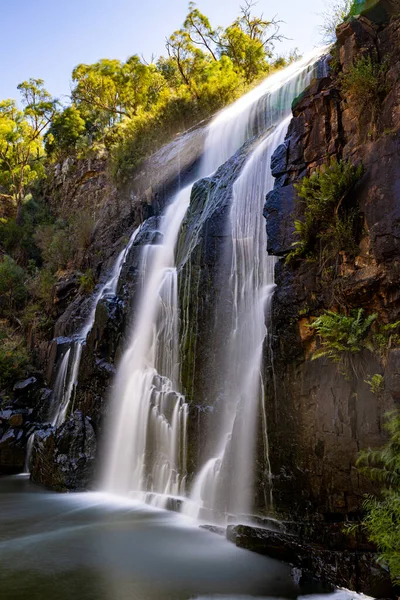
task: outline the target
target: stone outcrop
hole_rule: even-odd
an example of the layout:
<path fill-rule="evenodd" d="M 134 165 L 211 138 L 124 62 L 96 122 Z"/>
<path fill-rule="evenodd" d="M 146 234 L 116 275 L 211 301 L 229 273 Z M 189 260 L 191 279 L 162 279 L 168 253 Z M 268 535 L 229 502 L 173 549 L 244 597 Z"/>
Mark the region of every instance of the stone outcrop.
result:
<path fill-rule="evenodd" d="M 303 535 L 299 536 L 287 531 L 274 531 L 241 524 L 228 526 L 227 533 L 227 538 L 234 542 L 238 547 L 257 552 L 288 563 L 297 568 L 300 581 L 305 583 L 310 582 L 315 578 L 329 585 L 346 587 L 356 591 L 361 591 L 374 597 L 391 597 L 393 590 L 388 573 L 379 565 L 378 558 L 368 542 L 359 543 L 356 549 L 349 548 L 349 543 L 344 547 L 336 547 L 326 539 L 320 540 L 318 544 L 312 542 Z M 326 586 L 319 590 L 314 589 L 312 593 L 332 591 Z"/>
<path fill-rule="evenodd" d="M 90 419 L 82 415 L 79 411 L 75 411 L 73 415 L 58 428 L 48 427 L 36 431 L 32 452 L 31 463 L 31 479 L 56 491 L 66 491 L 70 490 L 81 491 L 89 489 L 94 485 L 94 465 L 97 444 L 95 434 Z"/>
<path fill-rule="evenodd" d="M 355 358 L 353 372 L 342 375 L 336 365 L 324 359 L 309 360 L 315 341 L 308 327 L 312 319 L 326 309 L 363 308 L 366 314 L 376 312 L 383 323 L 398 321 L 400 312 L 399 278 L 400 270 L 399 234 L 400 212 L 400 20 L 393 17 L 390 23 L 372 22 L 363 15 L 344 24 L 338 30 L 337 71 L 313 83 L 294 104 L 292 119 L 285 142 L 274 154 L 273 166 L 276 182 L 274 190 L 267 196 L 265 208 L 269 252 L 282 258 L 292 249 L 294 219 L 301 217 L 301 208 L 296 199 L 295 183 L 332 157 L 364 164 L 365 174 L 360 184 L 351 194 L 349 201 L 359 208 L 363 221 L 357 256 L 353 260 L 343 253 L 338 258 L 339 267 L 333 279 L 326 276 L 317 262 L 280 260 L 276 268 L 277 287 L 272 306 L 272 344 L 273 377 L 268 373 L 267 409 L 274 502 L 279 511 L 322 523 L 341 522 L 360 511 L 364 494 L 372 490 L 371 485 L 354 467 L 359 449 L 382 445 L 385 439 L 383 426 L 385 412 L 399 405 L 399 382 L 396 374 L 398 349 L 390 350 L 386 360 L 368 351 Z M 387 64 L 377 110 L 365 110 L 360 116 L 359 108 L 342 94 L 339 75 L 363 56 L 369 56 L 374 63 Z M 384 376 L 385 391 L 373 395 L 365 380 L 376 373 Z"/>
<path fill-rule="evenodd" d="M 43 381 L 35 377 L 31 377 L 25 380 L 17 382 L 14 386 L 13 397 L 2 401 L 0 412 L 0 475 L 17 473 L 23 471 L 25 463 L 28 440 L 31 434 L 39 427 L 41 422 L 45 421 L 52 401 L 52 391 L 43 386 Z"/>

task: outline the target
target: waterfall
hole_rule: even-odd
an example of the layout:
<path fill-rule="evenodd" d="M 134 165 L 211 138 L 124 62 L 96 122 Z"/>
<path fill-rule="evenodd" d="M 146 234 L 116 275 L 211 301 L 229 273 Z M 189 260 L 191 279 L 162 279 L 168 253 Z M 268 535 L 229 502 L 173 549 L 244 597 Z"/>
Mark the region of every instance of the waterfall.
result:
<path fill-rule="evenodd" d="M 110 276 L 100 288 L 93 298 L 90 312 L 81 329 L 75 334 L 74 338 L 67 348 L 63 355 L 59 360 L 56 373 L 53 394 L 53 399 L 49 411 L 49 420 L 54 427 L 60 426 L 65 420 L 69 410 L 78 381 L 79 369 L 83 347 L 95 321 L 96 309 L 99 301 L 108 296 L 112 296 L 116 294 L 120 274 L 128 253 L 140 229 L 138 228 L 133 232 L 127 245 L 119 254 L 113 266 Z M 25 462 L 24 468 L 24 472 L 29 473 L 31 456 L 34 442 L 35 433 L 32 433 L 28 438 Z"/>
<path fill-rule="evenodd" d="M 182 493 L 186 471 L 185 459 L 187 406 L 178 389 L 179 376 L 178 353 L 178 315 L 177 274 L 174 259 L 175 246 L 180 227 L 190 201 L 191 186 L 189 185 L 178 193 L 161 219 L 159 229 L 162 239 L 161 243 L 144 246 L 141 261 L 142 276 L 144 283 L 130 340 L 119 366 L 113 391 L 114 403 L 112 415 L 110 444 L 108 449 L 103 486 L 108 490 L 124 494 L 134 493 L 144 499 L 157 504 L 162 502 L 165 494 L 178 495 Z"/>
<path fill-rule="evenodd" d="M 274 288 L 274 272 L 275 258 L 267 255 L 266 248 L 267 240 L 262 212 L 265 196 L 272 189 L 274 181 L 270 169 L 271 155 L 284 140 L 290 119 L 286 116 L 265 139 L 261 140 L 246 162 L 242 172 L 234 184 L 230 214 L 230 230 L 232 241 L 232 257 L 229 284 L 232 301 L 231 327 L 221 374 L 223 382 L 223 413 L 219 427 L 217 450 L 214 456 L 208 459 L 195 480 L 190 498 L 184 505 L 183 511 L 189 515 L 215 521 L 223 521 L 228 514 L 248 514 L 252 506 L 252 499 L 257 416 L 262 419 L 263 396 L 262 371 L 263 345 L 267 334 L 265 319 Z M 267 444 L 267 431 L 263 443 Z"/>
<path fill-rule="evenodd" d="M 277 126 L 275 131 L 260 143 L 235 184 L 231 212 L 231 224 L 233 253 L 230 282 L 235 307 L 229 343 L 229 358 L 222 376 L 227 380 L 226 397 L 230 396 L 220 430 L 220 447 L 215 456 L 211 457 L 196 479 L 190 500 L 184 506 L 196 507 L 196 515 L 203 505 L 213 510 L 222 506 L 223 510 L 245 511 L 250 508 L 251 498 L 253 442 L 256 416 L 260 398 L 262 349 L 265 337 L 265 309 L 273 290 L 273 259 L 266 255 L 265 229 L 262 216 L 262 207 L 265 195 L 272 185 L 269 167 L 271 154 L 284 137 L 292 101 L 311 81 L 319 51 L 269 78 L 251 92 L 217 115 L 209 127 L 198 178 L 211 175 L 249 139 Z M 179 312 L 175 250 L 181 226 L 190 202 L 192 184 L 179 191 L 169 204 L 159 223 L 160 242 L 143 246 L 141 258 L 141 288 L 127 345 L 119 365 L 112 390 L 108 431 L 101 487 L 110 492 L 136 497 L 159 506 L 165 506 L 168 495 L 184 496 L 186 488 L 188 443 L 186 426 L 189 408 L 180 389 L 179 340 Z M 238 444 L 232 449 L 241 481 L 220 486 L 219 481 L 228 479 L 228 448 L 233 428 L 238 430 Z M 228 504 L 220 499 L 234 493 L 238 500 Z M 243 460 L 239 459 L 241 445 L 245 446 Z M 246 489 L 244 498 L 241 493 L 241 485 Z M 241 408 L 242 419 L 235 418 Z M 189 244 L 188 257 L 193 246 Z"/>
<path fill-rule="evenodd" d="M 135 229 L 126 247 L 121 251 L 116 260 L 112 269 L 110 276 L 105 283 L 101 285 L 99 290 L 92 300 L 92 306 L 90 312 L 81 329 L 75 334 L 72 342 L 61 359 L 57 370 L 54 389 L 54 398 L 50 419 L 53 426 L 58 427 L 64 422 L 69 410 L 78 382 L 79 370 L 83 347 L 89 334 L 92 329 L 95 319 L 97 305 L 104 297 L 115 295 L 121 271 L 127 255 L 140 229 Z"/>

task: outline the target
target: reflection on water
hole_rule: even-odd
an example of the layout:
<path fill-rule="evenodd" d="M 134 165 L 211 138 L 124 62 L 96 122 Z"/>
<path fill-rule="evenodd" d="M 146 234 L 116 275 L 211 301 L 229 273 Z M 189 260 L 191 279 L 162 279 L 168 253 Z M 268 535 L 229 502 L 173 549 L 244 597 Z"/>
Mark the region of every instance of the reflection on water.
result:
<path fill-rule="evenodd" d="M 289 568 L 279 562 L 239 549 L 222 538 L 202 529 L 180 516 L 126 500 L 97 493 L 75 494 L 57 494 L 45 491 L 30 484 L 26 477 L 0 478 L 0 595 L 2 600 L 198 600 L 214 598 L 221 600 L 241 600 L 246 598 L 295 597 L 299 592 L 292 581 Z"/>

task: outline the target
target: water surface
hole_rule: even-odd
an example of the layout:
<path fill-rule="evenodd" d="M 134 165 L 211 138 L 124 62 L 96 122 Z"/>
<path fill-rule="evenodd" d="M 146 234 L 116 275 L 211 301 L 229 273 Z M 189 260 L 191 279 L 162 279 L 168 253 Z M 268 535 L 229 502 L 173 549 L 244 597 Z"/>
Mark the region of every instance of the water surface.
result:
<path fill-rule="evenodd" d="M 2 600 L 185 600 L 199 597 L 272 596 L 290 597 L 297 593 L 290 577 L 290 570 L 286 565 L 238 548 L 223 538 L 199 528 L 184 517 L 129 500 L 97 493 L 73 494 L 55 494 L 32 485 L 25 476 L 0 478 L 0 596 Z"/>

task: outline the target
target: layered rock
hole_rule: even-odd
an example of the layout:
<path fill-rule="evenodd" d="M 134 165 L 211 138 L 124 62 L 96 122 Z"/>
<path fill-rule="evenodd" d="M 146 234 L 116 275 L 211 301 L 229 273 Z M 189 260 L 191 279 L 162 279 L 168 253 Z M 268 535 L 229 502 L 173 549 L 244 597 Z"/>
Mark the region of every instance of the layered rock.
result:
<path fill-rule="evenodd" d="M 378 111 L 366 110 L 359 117 L 359 108 L 343 96 L 338 73 L 315 81 L 294 104 L 292 120 L 285 143 L 274 155 L 273 168 L 276 179 L 275 189 L 267 197 L 265 208 L 269 252 L 283 257 L 292 249 L 294 219 L 302 215 L 293 184 L 332 157 L 364 164 L 365 174 L 358 188 L 352 192 L 350 201 L 359 207 L 364 223 L 355 260 L 342 253 L 337 273 L 332 280 L 323 273 L 317 261 L 279 262 L 276 269 L 277 287 L 272 306 L 273 338 L 272 344 L 273 378 L 269 377 L 267 407 L 274 500 L 278 512 L 295 514 L 304 519 L 316 517 L 327 522 L 344 520 L 351 514 L 360 511 L 364 494 L 371 491 L 370 483 L 360 475 L 354 465 L 359 449 L 382 445 L 385 439 L 383 425 L 385 413 L 399 403 L 398 381 L 395 373 L 398 350 L 390 350 L 386 361 L 367 351 L 355 359 L 355 373 L 341 374 L 336 365 L 323 359 L 310 361 L 314 340 L 308 326 L 312 319 L 326 309 L 363 308 L 367 314 L 376 312 L 382 322 L 395 322 L 400 315 L 399 277 L 400 165 L 400 20 L 394 17 L 389 24 L 374 23 L 362 16 L 342 25 L 338 30 L 339 73 L 346 72 L 361 57 L 369 56 L 374 63 L 388 64 Z M 386 385 L 383 393 L 373 395 L 365 380 L 375 374 L 383 374 Z"/>

